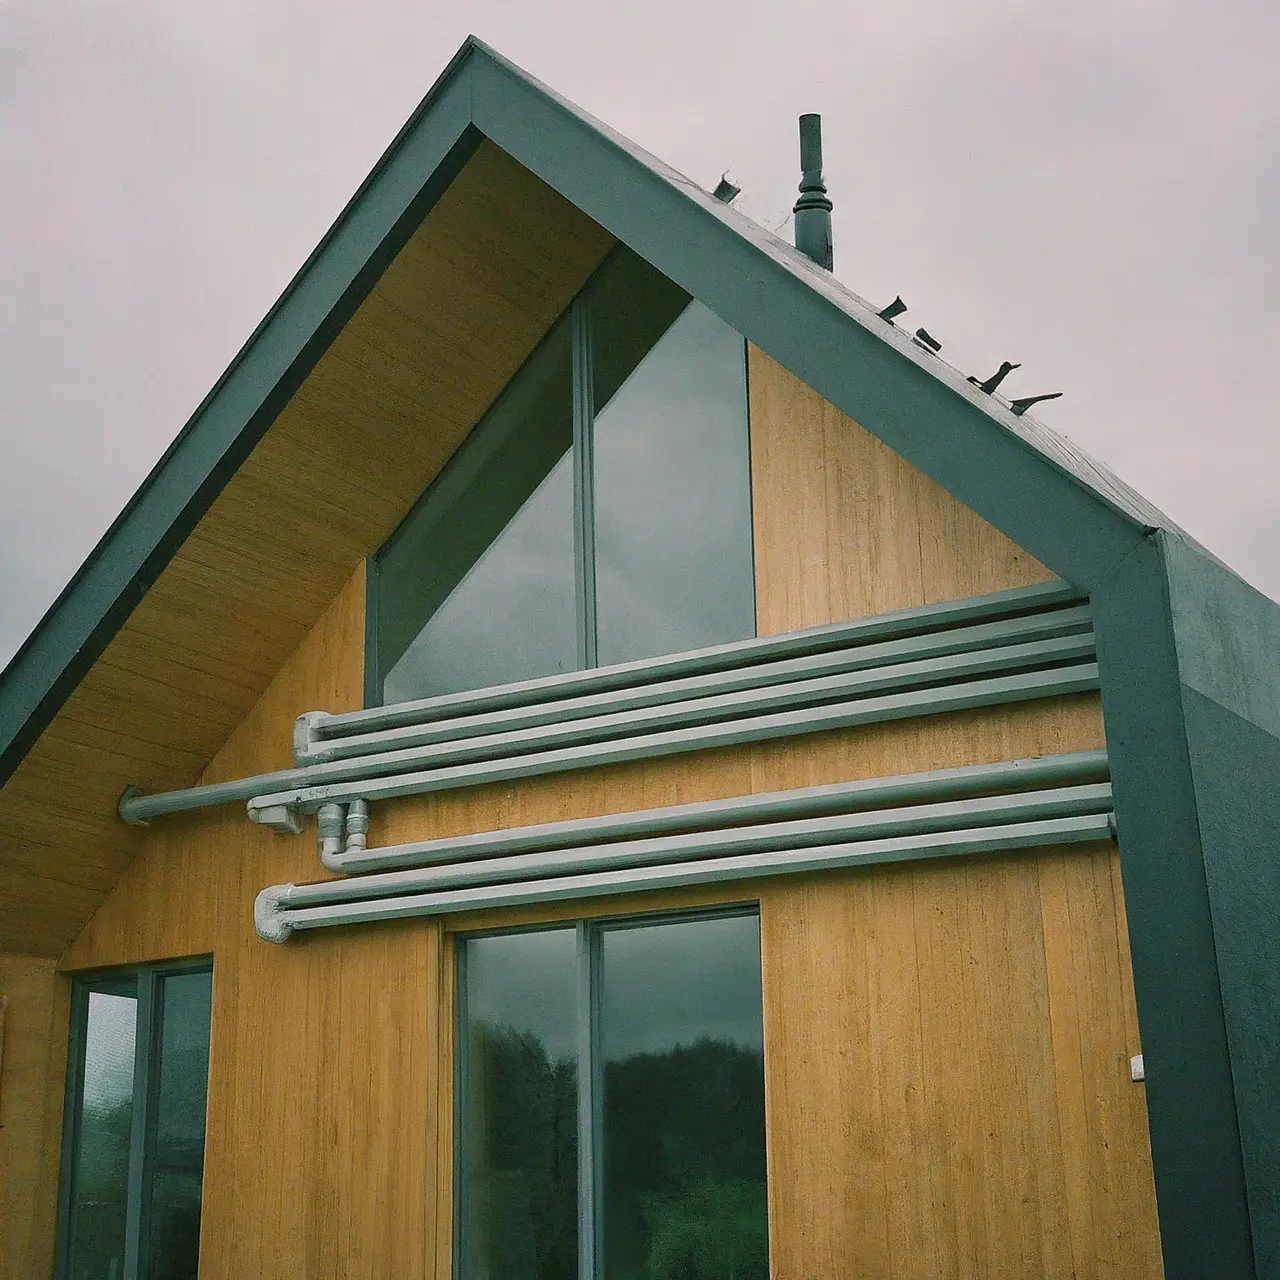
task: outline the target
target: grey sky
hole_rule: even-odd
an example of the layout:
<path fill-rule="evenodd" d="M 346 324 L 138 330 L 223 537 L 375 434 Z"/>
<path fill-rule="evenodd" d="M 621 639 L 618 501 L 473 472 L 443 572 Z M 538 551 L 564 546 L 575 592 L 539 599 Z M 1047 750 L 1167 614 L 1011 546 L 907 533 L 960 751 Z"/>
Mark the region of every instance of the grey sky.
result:
<path fill-rule="evenodd" d="M 91 0 L 0 0 L 0 663 L 8 659 L 262 316 L 469 30 L 705 186 L 727 166 L 744 188 L 739 207 L 774 228 L 784 222 L 796 189 L 796 114 L 823 111 L 839 278 L 873 302 L 901 293 L 957 365 L 986 375 L 1005 357 L 1025 364 L 1005 385 L 1013 394 L 1065 391 L 1041 416 L 1095 453 L 1257 586 L 1280 597 L 1280 429 L 1275 408 L 1280 285 L 1280 8 L 1270 0 L 1231 0 L 1213 5 L 1137 0 L 1077 0 L 1071 5 L 922 1 L 910 4 L 665 0 L 621 7 L 566 0 L 549 7 L 487 2 L 444 6 L 368 0 L 362 4 L 232 0 L 201 6 Z"/>

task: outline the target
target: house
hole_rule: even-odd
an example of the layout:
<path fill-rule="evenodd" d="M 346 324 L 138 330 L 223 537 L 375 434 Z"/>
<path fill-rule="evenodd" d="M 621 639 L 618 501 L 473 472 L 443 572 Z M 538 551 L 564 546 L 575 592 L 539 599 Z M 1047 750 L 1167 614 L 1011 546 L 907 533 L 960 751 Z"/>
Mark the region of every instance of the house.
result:
<path fill-rule="evenodd" d="M 469 39 L 277 304 L 0 679 L 0 994 L 6 998 L 0 1100 L 0 1276 L 189 1277 L 212 1277 L 487 1277 L 1262 1276 L 1280 1274 L 1280 678 L 1280 610 L 993 384 L 966 378 L 892 308 L 872 309 L 829 275 L 830 220 L 810 131 L 797 251 Z"/>

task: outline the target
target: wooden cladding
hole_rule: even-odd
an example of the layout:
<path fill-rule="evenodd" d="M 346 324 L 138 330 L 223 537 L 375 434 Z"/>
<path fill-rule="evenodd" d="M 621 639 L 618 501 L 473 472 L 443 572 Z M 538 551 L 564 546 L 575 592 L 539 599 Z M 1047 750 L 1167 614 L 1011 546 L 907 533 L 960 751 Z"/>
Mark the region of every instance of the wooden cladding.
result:
<path fill-rule="evenodd" d="M 57 920 L 33 897 L 32 943 L 51 949 L 107 895 L 61 960 L 68 970 L 213 954 L 214 986 L 201 1268 L 204 1277 L 316 1280 L 338 1275 L 451 1278 L 453 936 L 471 929 L 755 899 L 760 904 L 764 985 L 773 1280 L 818 1280 L 834 1276 L 1159 1275 L 1160 1265 L 1143 1090 L 1127 1078 L 1128 1057 L 1139 1050 L 1116 852 L 1108 843 L 943 864 L 890 867 L 460 915 L 323 931 L 274 948 L 253 934 L 252 902 L 263 885 L 321 877 L 312 839 L 273 836 L 234 811 L 182 815 L 135 834 L 106 818 L 137 760 L 169 769 L 168 741 L 141 734 L 117 776 L 104 771 L 43 837 L 84 886 Z M 759 632 L 782 632 L 1033 583 L 1049 576 L 1036 562 L 754 350 L 749 365 Z M 378 846 L 1105 746 L 1098 696 L 1077 694 L 879 723 L 397 799 L 375 806 L 370 844 Z M 228 599 L 219 640 L 229 665 L 209 670 L 195 588 L 179 582 L 155 619 L 158 647 L 212 677 L 204 692 L 253 704 L 201 776 L 209 783 L 289 766 L 295 715 L 360 708 L 363 670 L 363 575 L 337 570 L 353 535 L 325 532 L 315 554 L 345 585 L 285 662 L 286 640 L 236 621 L 253 603 Z M 309 409 L 333 429 L 291 428 L 324 465 L 350 462 L 352 394 L 335 368 Z M 279 456 L 226 512 L 231 527 L 303 508 L 297 486 L 270 498 L 289 461 Z M 395 399 L 404 407 L 414 384 L 412 359 L 388 371 L 388 415 L 374 435 L 376 466 L 396 470 Z M 540 297 L 547 308 L 604 244 L 587 227 Z M 502 158 L 480 151 L 493 192 L 526 192 L 512 219 L 551 217 L 535 186 L 502 186 Z M 424 319 L 410 279 L 382 313 L 400 342 Z M 458 377 L 469 332 L 438 338 L 442 377 Z M 471 278 L 456 244 L 440 287 L 459 288 Z M 377 360 L 350 347 L 344 367 L 375 377 Z M 376 501 L 356 467 L 345 506 Z M 89 703 L 81 723 L 107 735 L 104 707 Z M 305 613 L 287 606 L 279 626 L 303 634 Z M 508 286 L 496 259 L 482 276 L 495 291 Z M 130 840 L 142 851 L 121 876 Z M 68 754 L 60 778 L 80 767 Z"/>
<path fill-rule="evenodd" d="M 1053 576 L 1041 564 L 757 348 L 748 347 L 758 631 L 761 635 L 867 616 L 1041 582 Z"/>
<path fill-rule="evenodd" d="M 0 909 L 0 946 L 54 956 L 69 944 L 141 845 L 139 834 L 115 820 L 115 805 L 127 784 L 154 791 L 191 784 L 248 712 L 363 558 L 382 543 L 614 243 L 609 235 L 495 146 L 483 143 L 392 264 L 0 792 L 0 820 L 8 835 L 0 859 L 6 890 Z"/>

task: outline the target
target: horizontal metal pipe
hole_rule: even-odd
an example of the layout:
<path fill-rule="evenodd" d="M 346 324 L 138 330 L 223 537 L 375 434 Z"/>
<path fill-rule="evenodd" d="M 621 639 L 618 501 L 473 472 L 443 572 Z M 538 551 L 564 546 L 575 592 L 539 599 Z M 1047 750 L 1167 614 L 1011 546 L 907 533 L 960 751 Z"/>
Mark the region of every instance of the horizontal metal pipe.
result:
<path fill-rule="evenodd" d="M 856 840 L 885 839 L 1111 811 L 1111 787 L 1105 783 L 858 812 L 737 826 L 720 830 L 651 837 L 462 862 L 292 887 L 281 897 L 280 906 L 287 909 L 333 902 L 364 900 L 484 884 L 488 885 L 657 864 L 826 845 Z"/>
<path fill-rule="evenodd" d="M 1094 650 L 1092 633 L 1009 645 L 888 666 L 869 671 L 855 671 L 748 690 L 566 720 L 528 728 L 492 732 L 478 737 L 443 741 L 309 767 L 313 782 L 399 773 L 408 768 L 441 767 L 581 744 L 614 740 L 639 734 L 701 725 L 912 688 L 947 684 L 1004 671 L 1038 670 L 1049 665 L 1090 659 Z"/>
<path fill-rule="evenodd" d="M 656 681 L 716 672 L 759 662 L 846 647 L 1053 608 L 1085 600 L 1081 593 L 1067 582 L 1055 581 L 850 621 L 589 670 L 345 713 L 312 713 L 309 734 L 318 739 L 384 731 L 437 719 L 517 707 L 558 697 L 566 698 Z"/>
<path fill-rule="evenodd" d="M 249 817 L 258 822 L 269 810 L 283 814 L 299 808 L 310 812 L 327 801 L 343 802 L 362 797 L 373 803 L 386 799 L 647 758 L 651 758 L 859 725 L 1093 690 L 1099 686 L 1096 662 L 1073 665 L 891 694 L 622 738 L 616 741 L 582 744 L 559 749 L 386 776 L 375 776 L 318 785 L 304 785 L 271 793 L 255 792 L 248 802 Z M 315 766 L 316 771 L 336 766 Z"/>
<path fill-rule="evenodd" d="M 260 892 L 255 903 L 255 926 L 264 940 L 283 942 L 296 930 L 372 922 L 527 904 L 617 895 L 871 865 L 887 862 L 990 853 L 1110 839 L 1110 814 L 1096 814 L 981 828 L 702 860 L 694 863 L 656 866 L 574 875 L 495 886 L 481 886 L 355 902 L 345 902 L 290 909 L 279 904 L 292 885 L 273 886 Z"/>
<path fill-rule="evenodd" d="M 893 776 L 587 818 L 400 844 L 337 857 L 324 863 L 329 869 L 351 875 L 464 860 L 489 858 L 764 822 L 775 822 L 961 799 L 972 796 L 1104 782 L 1109 774 L 1105 750 L 1088 751 Z"/>
<path fill-rule="evenodd" d="M 785 685 L 588 718 L 555 725 L 380 753 L 153 795 L 126 792 L 119 803 L 120 816 L 130 823 L 145 823 L 156 816 L 249 799 L 251 817 L 263 810 L 256 798 L 302 788 L 312 791 L 334 784 L 406 775 L 515 754 L 553 752 L 560 743 L 572 743 L 575 751 L 610 738 L 655 738 L 664 727 L 688 733 L 715 719 L 749 722 L 755 713 L 845 698 L 861 694 L 868 705 L 877 702 L 876 691 L 961 680 L 982 673 L 1066 661 L 1092 652 L 1092 634 L 1080 634 L 894 665 L 876 670 L 798 681 Z M 365 793 L 348 788 L 324 799 L 349 800 Z"/>
<path fill-rule="evenodd" d="M 786 688 L 810 679 L 878 669 L 897 670 L 901 665 L 980 652 L 1003 653 L 1005 646 L 1072 637 L 1059 651 L 1061 658 L 1088 658 L 1094 651 L 1089 608 L 1083 606 L 847 648 L 566 698 L 562 696 L 519 707 L 430 719 L 393 729 L 317 739 L 307 735 L 315 721 L 310 715 L 301 719 L 306 732 L 299 735 L 294 750 L 299 764 L 318 763 L 443 742 L 581 720 L 591 717 L 775 688 L 786 698 Z M 976 664 L 970 670 L 998 668 Z"/>

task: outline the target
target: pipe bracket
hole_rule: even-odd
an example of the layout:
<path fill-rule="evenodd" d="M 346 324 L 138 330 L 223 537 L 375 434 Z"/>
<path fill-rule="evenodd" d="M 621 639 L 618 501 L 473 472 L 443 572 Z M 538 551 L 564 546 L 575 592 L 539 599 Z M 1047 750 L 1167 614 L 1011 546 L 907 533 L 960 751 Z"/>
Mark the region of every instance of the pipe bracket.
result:
<path fill-rule="evenodd" d="M 251 821 L 259 825 L 266 826 L 277 834 L 301 834 L 303 830 L 303 820 L 299 808 L 295 805 L 287 803 L 276 804 L 255 808 L 251 800 L 248 809 L 248 815 Z"/>

